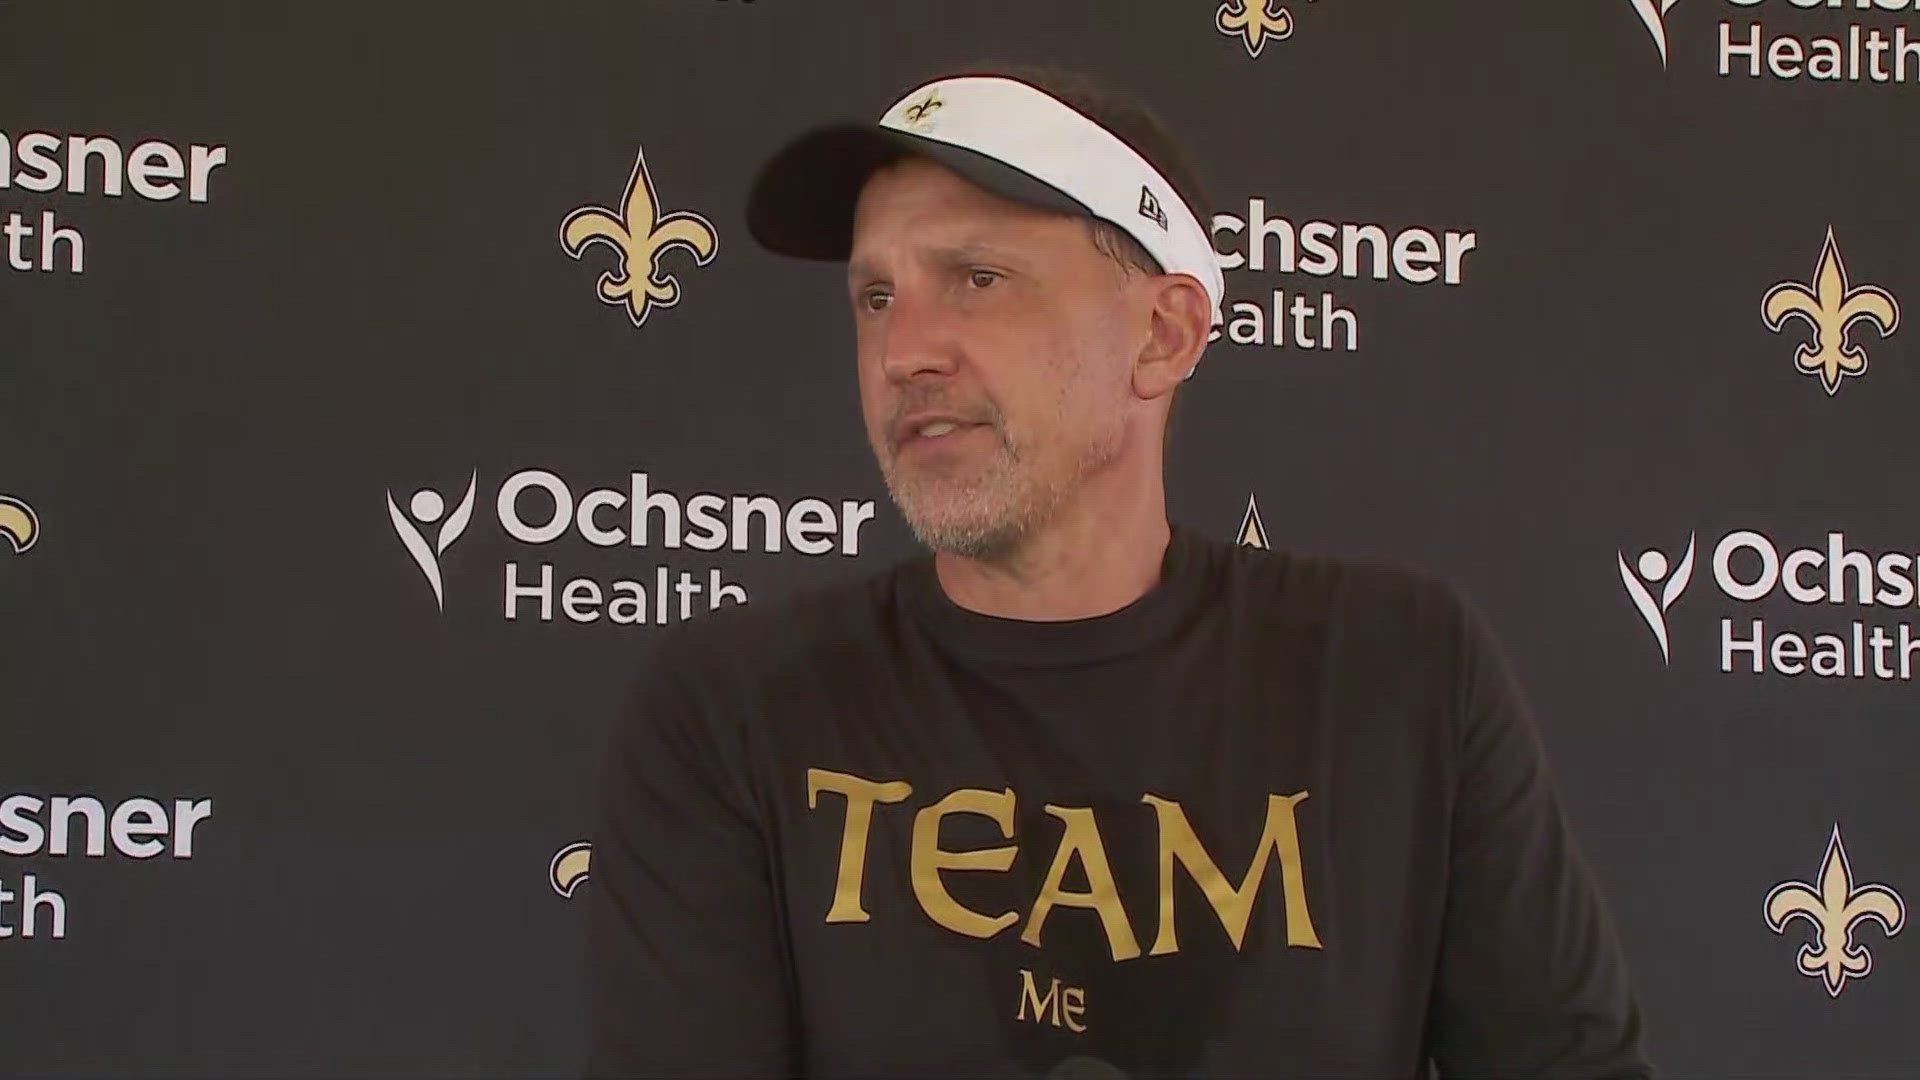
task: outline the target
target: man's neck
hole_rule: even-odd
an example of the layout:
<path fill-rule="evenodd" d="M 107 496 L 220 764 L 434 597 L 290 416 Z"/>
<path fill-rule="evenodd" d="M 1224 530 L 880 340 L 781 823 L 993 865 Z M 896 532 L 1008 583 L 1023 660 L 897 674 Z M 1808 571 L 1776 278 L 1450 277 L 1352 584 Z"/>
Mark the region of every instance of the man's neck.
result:
<path fill-rule="evenodd" d="M 935 554 L 935 568 L 942 590 L 956 605 L 982 614 L 1033 621 L 1055 621 L 1096 617 L 1122 609 L 1156 586 L 1171 534 L 1162 501 L 1155 498 L 1132 514 L 1062 515 L 1028 538 L 1005 561 L 983 562 L 945 551 Z"/>

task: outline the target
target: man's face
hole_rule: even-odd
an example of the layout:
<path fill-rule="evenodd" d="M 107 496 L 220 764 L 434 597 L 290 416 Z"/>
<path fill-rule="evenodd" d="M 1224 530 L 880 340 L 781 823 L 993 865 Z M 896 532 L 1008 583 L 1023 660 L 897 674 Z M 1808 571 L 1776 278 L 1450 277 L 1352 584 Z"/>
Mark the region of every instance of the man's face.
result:
<path fill-rule="evenodd" d="M 910 157 L 876 172 L 865 185 L 857 206 L 849 271 L 863 412 L 867 433 L 892 497 L 922 544 L 982 560 L 1004 556 L 1052 516 L 1087 480 L 1115 467 L 1125 449 L 1128 424 L 1141 418 L 1131 383 L 1131 340 L 1137 341 L 1145 319 L 1120 267 L 1095 247 L 1085 220 L 1025 207 L 984 191 L 927 159 Z M 926 422 L 944 418 L 952 429 Z"/>

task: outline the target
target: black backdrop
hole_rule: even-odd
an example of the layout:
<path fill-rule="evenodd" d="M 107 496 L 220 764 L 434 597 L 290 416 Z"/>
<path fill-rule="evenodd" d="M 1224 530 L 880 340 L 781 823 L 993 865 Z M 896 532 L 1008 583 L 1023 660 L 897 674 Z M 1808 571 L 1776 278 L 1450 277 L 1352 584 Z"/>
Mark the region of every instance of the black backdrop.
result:
<path fill-rule="evenodd" d="M 794 129 L 830 116 L 869 117 L 931 72 L 986 58 L 1074 65 L 1140 92 L 1192 146 L 1216 204 L 1241 220 L 1255 198 L 1304 261 L 1283 272 L 1278 237 L 1255 269 L 1227 270 L 1228 297 L 1265 313 L 1258 329 L 1244 307 L 1186 389 L 1168 477 L 1172 514 L 1225 538 L 1257 517 L 1273 546 L 1418 563 L 1459 581 L 1490 612 L 1532 694 L 1564 796 L 1624 932 L 1655 1050 L 1672 1076 L 1902 1076 L 1920 1074 L 1920 1051 L 1900 1024 L 1917 997 L 1905 889 L 1920 876 L 1913 828 L 1915 331 L 1897 327 L 1899 301 L 1920 302 L 1920 15 L 1899 0 L 1270 0 L 1263 39 L 1223 30 L 1220 4 L 655 0 L 495 9 L 493 5 L 0 5 L 0 1074 L 73 1075 L 564 1075 L 580 1064 L 578 871 L 597 753 L 616 699 L 660 632 L 656 573 L 753 601 L 870 572 L 912 549 L 861 439 L 842 286 L 835 267 L 788 262 L 756 250 L 740 206 L 752 165 Z M 591 541 L 577 527 L 545 543 L 511 534 L 497 496 L 511 478 L 542 469 L 567 487 L 766 498 L 875 516 L 823 553 Z M 621 264 L 615 245 L 568 255 L 560 224 L 576 209 L 623 210 L 623 191 L 642 153 L 660 213 L 688 212 L 716 237 L 710 259 L 675 247 L 635 264 L 677 282 L 677 302 L 644 309 L 601 301 L 595 279 Z M 1457 283 L 1418 278 L 1423 238 L 1402 239 L 1412 273 L 1376 275 L 1370 246 L 1421 230 L 1462 249 Z M 1351 273 L 1309 259 L 1306 239 L 1349 232 Z M 1272 342 L 1276 290 L 1312 313 Z M 101 143 L 76 183 L 66 169 L 70 135 Z M 512 505 L 528 528 L 556 508 L 537 487 Z M 609 596 L 630 579 L 647 591 L 618 626 Z M 530 590 L 552 568 L 551 618 Z"/>

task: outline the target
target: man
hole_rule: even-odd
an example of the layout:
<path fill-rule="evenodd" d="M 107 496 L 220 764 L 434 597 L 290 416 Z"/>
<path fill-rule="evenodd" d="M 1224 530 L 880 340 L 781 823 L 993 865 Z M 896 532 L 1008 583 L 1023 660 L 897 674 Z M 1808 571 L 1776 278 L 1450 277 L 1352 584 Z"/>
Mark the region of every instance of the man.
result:
<path fill-rule="evenodd" d="M 590 889 L 592 1072 L 641 1075 L 1413 1077 L 1647 1077 L 1641 1020 L 1609 918 L 1564 822 L 1531 720 L 1485 628 L 1447 588 L 1409 573 L 1237 547 L 1168 523 L 1161 478 L 1169 403 L 1198 362 L 1221 299 L 1222 280 L 1200 217 L 1208 205 L 1151 116 L 1081 84 L 1030 75 L 958 75 L 915 88 L 872 124 L 815 130 L 776 154 L 754 185 L 747 220 L 759 242 L 787 255 L 846 260 L 864 423 L 893 500 L 929 552 L 863 581 L 711 618 L 659 639 L 609 758 Z"/>

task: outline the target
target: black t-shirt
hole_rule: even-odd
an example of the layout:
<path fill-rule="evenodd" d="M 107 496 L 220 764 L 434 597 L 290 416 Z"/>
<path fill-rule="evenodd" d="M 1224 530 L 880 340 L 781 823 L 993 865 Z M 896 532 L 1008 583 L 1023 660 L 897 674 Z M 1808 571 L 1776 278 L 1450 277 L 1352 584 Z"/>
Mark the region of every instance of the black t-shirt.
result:
<path fill-rule="evenodd" d="M 687 622 L 658 640 L 609 755 L 588 883 L 591 1073 L 615 1075 L 1427 1077 L 1430 1063 L 1445 1077 L 1648 1077 L 1640 1017 L 1609 916 L 1559 809 L 1536 730 L 1488 632 L 1450 589 L 1405 571 L 1228 545 L 1175 525 L 1157 586 L 1124 609 L 1096 618 L 1044 623 L 980 615 L 947 599 L 924 553 L 865 580 Z"/>

